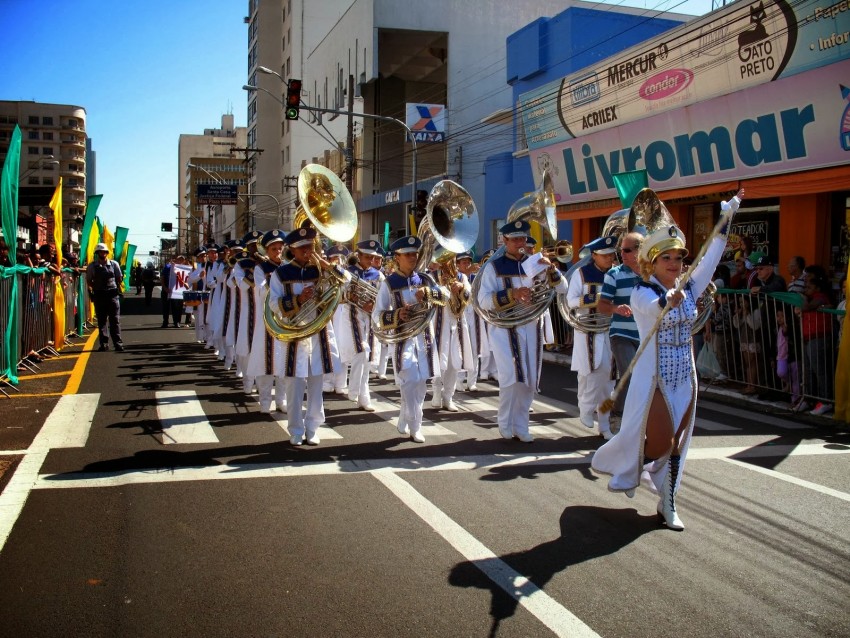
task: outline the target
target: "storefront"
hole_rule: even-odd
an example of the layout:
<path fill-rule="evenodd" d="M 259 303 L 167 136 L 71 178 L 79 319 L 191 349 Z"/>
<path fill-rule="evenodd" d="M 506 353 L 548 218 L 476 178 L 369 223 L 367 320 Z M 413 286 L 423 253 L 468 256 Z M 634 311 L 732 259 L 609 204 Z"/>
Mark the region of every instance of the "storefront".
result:
<path fill-rule="evenodd" d="M 559 200 L 558 218 L 573 222 L 573 243 L 580 246 L 599 235 L 607 215 L 621 207 L 611 175 L 625 171 L 646 170 L 650 186 L 658 193 L 693 245 L 699 247 L 719 215 L 719 202 L 732 196 L 743 185 L 747 197 L 734 230 L 779 263 L 784 275 L 788 259 L 796 254 L 840 273 L 846 272 L 848 245 L 847 202 L 850 191 L 850 51 L 848 44 L 833 44 L 835 35 L 850 32 L 850 11 L 846 5 L 809 0 L 792 6 L 784 1 L 734 4 L 565 78 L 555 87 L 545 86 L 520 97 L 522 103 L 537 101 L 535 110 L 523 109 L 526 131 L 533 125 L 537 136 L 529 140 L 529 158 L 537 176 L 545 167 L 552 173 Z M 547 104 L 539 95 L 556 96 Z"/>

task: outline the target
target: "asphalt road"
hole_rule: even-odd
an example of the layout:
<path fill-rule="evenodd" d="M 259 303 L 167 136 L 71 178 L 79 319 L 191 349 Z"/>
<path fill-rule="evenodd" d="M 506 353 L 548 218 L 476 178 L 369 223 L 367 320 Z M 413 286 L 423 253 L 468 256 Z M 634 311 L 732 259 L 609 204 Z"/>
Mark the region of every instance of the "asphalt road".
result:
<path fill-rule="evenodd" d="M 606 490 L 606 480 L 589 472 L 589 458 L 602 441 L 580 425 L 575 400 L 575 376 L 566 367 L 545 363 L 543 388 L 532 415 L 534 444 L 501 441 L 496 425 L 497 388 L 485 382 L 477 393 L 458 395 L 461 413 L 426 410 L 425 445 L 404 440 L 394 429 L 399 390 L 389 381 L 372 381 L 377 414 L 362 412 L 340 395 L 325 394 L 327 420 L 319 447 L 290 447 L 283 414 L 260 415 L 258 405 L 189 330 L 159 329 L 160 318 L 128 297 L 123 320 L 126 352 L 89 353 L 82 343 L 67 360 L 86 369 L 76 393 L 4 401 L 0 457 L 17 459 L 0 499 L 0 636 L 550 636 L 850 636 L 850 492 L 847 487 L 850 433 L 830 421 L 761 413 L 740 405 L 701 399 L 696 431 L 678 504 L 687 529 L 680 534 L 658 526 L 655 496 L 641 489 L 633 500 Z"/>

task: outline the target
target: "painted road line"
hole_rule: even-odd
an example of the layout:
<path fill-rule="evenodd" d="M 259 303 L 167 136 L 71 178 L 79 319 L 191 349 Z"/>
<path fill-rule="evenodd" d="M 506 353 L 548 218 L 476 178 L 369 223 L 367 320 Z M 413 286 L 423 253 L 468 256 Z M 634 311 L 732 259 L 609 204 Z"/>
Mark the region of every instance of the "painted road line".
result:
<path fill-rule="evenodd" d="M 599 635 L 577 617 L 539 588 L 525 576 L 516 571 L 403 479 L 390 471 L 379 471 L 372 475 L 466 559 L 471 562 L 497 585 L 558 636 L 574 638 L 598 638 Z"/>
<path fill-rule="evenodd" d="M 68 371 L 45 373 L 30 375 L 23 377 L 19 377 L 19 381 L 25 381 L 37 379 L 53 378 L 58 377 L 71 375 L 73 372 L 72 370 L 68 370 Z"/>
<path fill-rule="evenodd" d="M 98 335 L 98 331 L 94 330 L 84 344 L 84 351 L 79 355 L 65 388 L 62 393 L 68 395 L 73 395 L 78 392 L 87 364 Z"/>
<path fill-rule="evenodd" d="M 735 459 L 725 458 L 721 460 L 737 466 L 777 479 L 836 498 L 846 501 L 850 501 L 850 494 L 843 492 L 789 475 L 773 470 Z"/>
<path fill-rule="evenodd" d="M 42 465 L 52 447 L 73 447 L 85 445 L 90 427 L 99 398 L 99 394 L 66 396 L 61 398 L 53 409 L 13 473 L 8 483 L 0 495 L 0 551 L 2 551 L 14 525 L 18 518 L 33 486 L 37 483 Z"/>
<path fill-rule="evenodd" d="M 741 432 L 743 428 L 728 425 L 702 418 L 697 417 L 695 421 L 695 427 L 710 431 L 728 431 Z"/>
<path fill-rule="evenodd" d="M 161 425 L 162 432 L 156 436 L 162 444 L 182 444 L 215 443 L 219 441 L 204 412 L 195 391 L 182 390 L 178 391 L 156 391 L 157 407 L 157 415 Z"/>
<path fill-rule="evenodd" d="M 41 475 L 34 489 L 46 489 L 109 487 L 138 484 L 234 479 L 253 479 L 348 474 L 387 470 L 402 472 L 461 470 L 490 470 L 501 467 L 520 466 L 525 468 L 543 466 L 589 465 L 594 449 L 575 452 L 558 452 L 534 454 L 497 454 L 462 456 L 366 459 L 337 461 L 293 462 L 236 465 L 228 464 L 198 467 L 145 468 L 133 471 L 121 470 L 99 473 L 81 472 Z M 779 445 L 760 447 L 743 446 L 710 448 L 689 448 L 688 461 L 800 456 L 849 455 L 850 449 L 833 449 L 821 444 Z"/>
<path fill-rule="evenodd" d="M 99 394 L 83 394 L 81 395 L 66 395 L 61 397 L 42 427 L 37 438 L 43 436 L 45 440 L 39 443 L 50 449 L 84 447 L 87 441 L 100 396 Z M 35 440 L 30 449 L 35 448 Z"/>

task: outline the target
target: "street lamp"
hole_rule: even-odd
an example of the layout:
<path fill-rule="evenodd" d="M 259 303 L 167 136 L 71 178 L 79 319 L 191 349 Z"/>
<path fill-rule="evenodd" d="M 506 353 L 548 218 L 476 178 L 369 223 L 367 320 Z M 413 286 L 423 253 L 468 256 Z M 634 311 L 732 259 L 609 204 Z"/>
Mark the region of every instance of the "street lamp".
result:
<path fill-rule="evenodd" d="M 412 131 L 406 123 L 396 118 L 391 117 L 365 113 L 360 113 L 349 111 L 307 106 L 302 104 L 300 108 L 308 111 L 320 113 L 333 113 L 343 115 L 396 123 L 405 129 L 412 144 L 411 200 L 411 204 L 415 206 L 417 187 L 417 146 L 415 137 Z M 285 108 L 284 102 L 279 98 L 269 91 L 261 87 L 245 84 L 242 88 L 249 92 L 263 91 L 269 95 L 281 104 Z M 258 70 L 265 69 L 263 72 L 275 75 L 285 82 L 280 75 L 266 67 L 258 67 Z M 407 233 L 409 229 L 407 216 L 405 216 L 405 227 Z"/>
<path fill-rule="evenodd" d="M 38 159 L 35 163 L 35 166 L 31 166 L 27 171 L 20 175 L 19 181 L 30 175 L 36 171 L 47 166 L 57 166 L 61 163 L 51 155 L 49 155 Z"/>
<path fill-rule="evenodd" d="M 268 193 L 246 193 L 245 196 L 250 198 L 251 197 L 263 196 L 272 198 L 275 201 L 277 213 L 276 220 L 277 218 L 277 228 L 281 228 L 282 219 L 281 217 L 282 211 L 280 202 L 276 196 L 272 194 Z M 254 225 L 254 221 L 252 217 L 251 230 L 253 230 Z M 250 208 L 250 201 L 249 203 L 249 210 Z"/>
<path fill-rule="evenodd" d="M 286 80 L 277 72 L 267 67 L 263 66 L 259 66 L 255 69 L 259 72 L 265 74 L 273 75 L 279 78 L 282 82 L 286 83 Z"/>

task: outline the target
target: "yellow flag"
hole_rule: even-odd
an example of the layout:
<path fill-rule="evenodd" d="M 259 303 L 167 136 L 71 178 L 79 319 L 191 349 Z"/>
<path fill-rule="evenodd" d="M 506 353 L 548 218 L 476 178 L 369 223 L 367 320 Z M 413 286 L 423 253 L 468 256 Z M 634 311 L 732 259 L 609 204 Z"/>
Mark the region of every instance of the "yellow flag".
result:
<path fill-rule="evenodd" d="M 835 376 L 835 393 L 834 420 L 850 421 L 850 338 L 841 338 L 839 348 Z M 847 336 L 850 332 L 850 322 L 846 313 L 842 320 L 842 335 Z M 850 209 L 847 210 L 845 223 L 850 223 Z M 845 280 L 845 295 L 850 288 L 848 280 Z M 848 269 L 848 277 L 850 277 L 850 263 Z"/>
<path fill-rule="evenodd" d="M 96 245 L 100 240 L 99 228 L 97 223 L 93 223 L 91 226 L 85 259 L 85 263 L 87 264 L 92 262 L 94 258 L 94 249 Z"/>
<path fill-rule="evenodd" d="M 53 308 L 54 319 L 53 323 L 54 329 L 54 348 L 58 349 L 64 346 L 65 324 L 65 300 L 61 277 L 56 277 L 54 281 Z M 54 240 L 57 256 L 57 265 L 61 269 L 63 256 L 62 251 L 63 221 L 62 196 L 63 179 L 60 175 L 58 185 L 48 205 L 54 213 Z"/>
<path fill-rule="evenodd" d="M 103 228 L 101 240 L 107 247 L 109 250 L 109 258 L 113 260 L 115 253 L 114 247 L 115 242 L 115 238 L 113 233 L 109 229 L 105 224 Z"/>
<path fill-rule="evenodd" d="M 129 241 L 125 241 L 123 247 L 121 256 L 120 265 L 123 273 L 126 269 L 127 258 L 129 247 Z"/>

